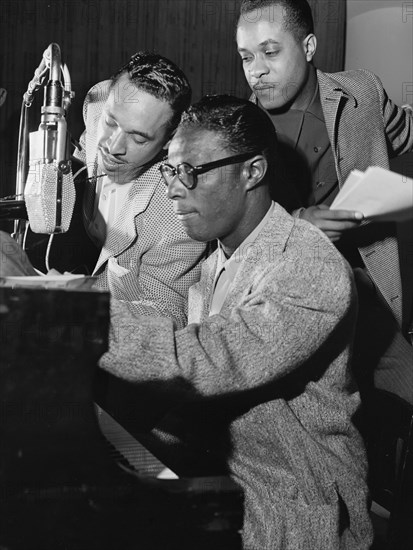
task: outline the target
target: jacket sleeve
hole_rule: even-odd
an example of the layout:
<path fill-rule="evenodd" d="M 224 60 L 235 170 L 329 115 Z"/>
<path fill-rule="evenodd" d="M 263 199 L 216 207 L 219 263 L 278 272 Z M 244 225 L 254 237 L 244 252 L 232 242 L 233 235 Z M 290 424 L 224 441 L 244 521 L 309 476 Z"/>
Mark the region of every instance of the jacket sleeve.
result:
<path fill-rule="evenodd" d="M 382 110 L 383 119 L 390 157 L 396 156 L 413 150 L 413 110 L 407 106 L 400 107 L 395 104 L 388 96 L 379 78 L 372 73 L 369 73 L 375 84 L 379 97 Z"/>
<path fill-rule="evenodd" d="M 206 257 L 207 244 L 190 239 L 184 230 L 182 225 L 175 215 L 171 201 L 166 197 L 164 184 L 160 180 L 160 175 L 153 176 L 153 172 L 158 172 L 154 166 L 148 173 L 145 184 L 150 195 L 146 208 L 137 215 L 134 205 L 143 197 L 131 192 L 134 197 L 125 208 L 123 221 L 114 227 L 105 245 L 109 255 L 108 259 L 96 272 L 113 297 L 131 303 L 129 309 L 136 314 L 153 315 L 173 318 L 178 328 L 186 326 L 188 294 L 189 287 L 199 280 L 202 260 Z M 133 241 L 123 241 L 123 232 L 133 231 L 137 235 Z M 115 241 L 119 233 L 119 244 Z"/>
<path fill-rule="evenodd" d="M 313 262 L 288 260 L 270 266 L 262 273 L 257 272 L 258 280 L 237 306 L 232 308 L 228 315 L 213 315 L 200 324 L 191 324 L 181 330 L 175 331 L 171 320 L 147 317 L 132 318 L 121 304 L 112 303 L 110 349 L 100 360 L 100 366 L 118 376 L 133 381 L 179 381 L 201 396 L 214 396 L 256 388 L 281 379 L 311 358 L 344 319 L 354 322 L 354 294 L 351 276 L 343 261 L 334 255 L 333 261 Z M 342 351 L 349 346 L 352 332 L 350 323 L 345 337 L 341 336 L 333 346 Z"/>
<path fill-rule="evenodd" d="M 110 258 L 108 269 L 108 284 L 111 295 L 119 298 L 124 297 L 123 307 L 129 311 L 127 315 L 132 320 L 137 315 L 153 316 L 170 318 L 175 327 L 181 328 L 186 325 L 187 317 L 188 289 L 199 280 L 201 264 L 206 254 L 206 244 L 193 241 L 183 234 L 173 232 L 173 226 L 167 225 L 172 232 L 162 240 L 153 244 L 138 260 L 139 266 L 137 275 L 132 272 L 119 276 L 110 271 Z"/>

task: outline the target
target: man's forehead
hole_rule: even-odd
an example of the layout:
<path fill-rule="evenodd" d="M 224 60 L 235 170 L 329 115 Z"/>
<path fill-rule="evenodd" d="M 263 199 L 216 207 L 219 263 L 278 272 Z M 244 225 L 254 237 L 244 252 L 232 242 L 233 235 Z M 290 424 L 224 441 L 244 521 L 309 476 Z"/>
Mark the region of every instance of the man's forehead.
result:
<path fill-rule="evenodd" d="M 132 88 L 122 87 L 122 83 L 120 83 L 120 88 L 116 89 L 117 82 L 111 90 L 103 108 L 104 112 L 122 124 L 129 133 L 150 133 L 167 127 L 173 115 L 171 105 L 167 102 L 160 99 L 131 83 Z"/>
<path fill-rule="evenodd" d="M 285 7 L 279 4 L 272 4 L 268 6 L 260 7 L 256 8 L 248 12 L 241 14 L 238 20 L 237 27 L 250 24 L 256 24 L 265 21 L 265 22 L 278 24 L 283 22 L 287 11 Z"/>
<path fill-rule="evenodd" d="M 272 5 L 264 8 L 257 9 L 241 15 L 238 21 L 237 28 L 237 41 L 247 35 L 256 33 L 260 33 L 264 28 L 267 32 L 271 31 L 275 33 L 285 30 L 284 23 L 284 13 L 285 11 L 283 7 L 279 5 Z"/>
<path fill-rule="evenodd" d="M 157 96 L 153 93 L 151 93 L 138 83 L 134 83 L 127 75 L 123 75 L 111 84 L 109 93 L 104 106 L 127 108 L 131 108 L 150 105 L 152 107 L 156 107 L 157 110 L 163 110 L 172 111 L 170 103 L 162 98 Z"/>
<path fill-rule="evenodd" d="M 200 127 L 194 126 L 189 126 L 187 127 L 179 127 L 170 144 L 168 152 L 168 157 L 171 159 L 177 158 L 176 159 L 188 161 L 196 159 L 200 157 L 204 158 L 211 154 L 219 148 L 220 138 L 219 134 L 217 132 Z"/>

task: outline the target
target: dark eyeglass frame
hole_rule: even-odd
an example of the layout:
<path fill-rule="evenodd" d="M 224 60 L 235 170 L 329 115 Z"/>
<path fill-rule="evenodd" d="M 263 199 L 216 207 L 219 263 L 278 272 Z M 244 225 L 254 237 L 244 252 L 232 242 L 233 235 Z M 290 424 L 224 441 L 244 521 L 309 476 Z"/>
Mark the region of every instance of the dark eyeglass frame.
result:
<path fill-rule="evenodd" d="M 216 168 L 239 163 L 247 160 L 256 155 L 263 154 L 259 151 L 255 152 L 243 153 L 234 156 L 221 159 L 193 167 L 192 165 L 186 162 L 181 163 L 174 167 L 168 163 L 162 163 L 159 168 L 165 183 L 167 187 L 176 175 L 182 184 L 188 189 L 194 189 L 197 184 L 197 175 L 204 173 Z M 166 167 L 170 171 L 170 175 L 168 177 L 164 172 Z M 188 167 L 186 171 L 179 170 L 182 165 Z M 187 181 L 184 181 L 186 177 Z"/>

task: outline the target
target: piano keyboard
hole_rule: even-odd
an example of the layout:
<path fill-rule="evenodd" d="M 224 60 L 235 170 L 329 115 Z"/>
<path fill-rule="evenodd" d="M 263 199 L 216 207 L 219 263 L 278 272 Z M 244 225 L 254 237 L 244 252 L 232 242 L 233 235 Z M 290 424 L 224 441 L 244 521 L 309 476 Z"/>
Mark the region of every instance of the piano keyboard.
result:
<path fill-rule="evenodd" d="M 100 429 L 108 443 L 110 455 L 112 459 L 126 467 L 134 470 L 141 475 L 147 477 L 174 478 L 178 477 L 172 472 L 160 461 L 142 445 L 114 419 L 95 403 L 95 408 Z"/>

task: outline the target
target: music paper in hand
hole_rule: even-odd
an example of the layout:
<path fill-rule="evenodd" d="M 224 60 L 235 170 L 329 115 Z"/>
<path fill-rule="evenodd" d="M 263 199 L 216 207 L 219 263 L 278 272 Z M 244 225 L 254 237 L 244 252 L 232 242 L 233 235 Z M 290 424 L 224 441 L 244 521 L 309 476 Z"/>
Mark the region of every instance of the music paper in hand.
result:
<path fill-rule="evenodd" d="M 330 207 L 334 210 L 349 210 L 362 212 L 365 218 L 378 218 L 387 220 L 400 221 L 413 217 L 413 179 L 380 167 L 371 166 L 364 173 L 357 170 L 352 171 Z"/>

